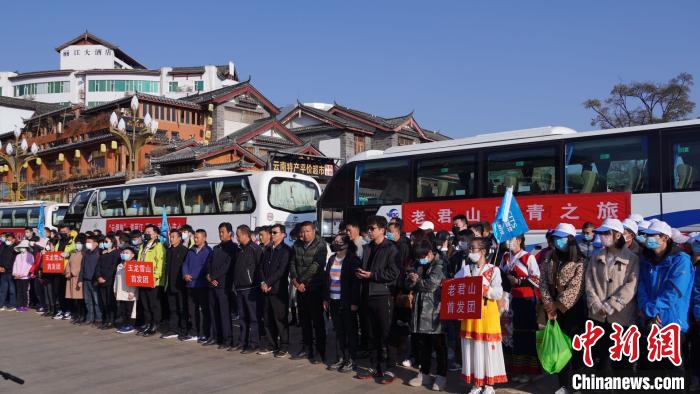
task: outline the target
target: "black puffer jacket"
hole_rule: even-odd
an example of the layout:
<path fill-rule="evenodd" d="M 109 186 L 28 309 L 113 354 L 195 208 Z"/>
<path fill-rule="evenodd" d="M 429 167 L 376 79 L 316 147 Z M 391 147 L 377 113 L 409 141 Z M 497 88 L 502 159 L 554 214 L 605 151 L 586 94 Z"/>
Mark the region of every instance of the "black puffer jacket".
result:
<path fill-rule="evenodd" d="M 374 241 L 369 244 L 364 246 L 362 264 L 362 270 L 371 272 L 370 278 L 361 281 L 363 287 L 362 294 L 365 296 L 383 296 L 392 294 L 392 288 L 395 284 L 400 272 L 400 258 L 399 253 L 393 241 L 385 239 L 379 245 L 375 244 Z"/>
<path fill-rule="evenodd" d="M 233 284 L 234 290 L 243 290 L 259 286 L 260 282 L 257 274 L 259 265 L 262 257 L 262 250 L 260 246 L 251 241 L 244 246 L 239 244 L 239 250 L 236 254 L 233 272 Z"/>
<path fill-rule="evenodd" d="M 327 245 L 318 235 L 305 249 L 304 242 L 300 241 L 295 242 L 293 248 L 293 256 L 292 263 L 290 267 L 290 276 L 306 286 L 309 290 L 322 292 L 325 286 L 325 279 L 324 268 L 327 261 Z"/>

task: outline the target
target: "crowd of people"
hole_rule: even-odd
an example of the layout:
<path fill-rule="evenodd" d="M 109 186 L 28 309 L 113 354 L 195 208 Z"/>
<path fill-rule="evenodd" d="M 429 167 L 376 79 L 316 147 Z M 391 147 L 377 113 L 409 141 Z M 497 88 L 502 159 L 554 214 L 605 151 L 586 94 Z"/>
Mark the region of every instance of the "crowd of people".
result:
<path fill-rule="evenodd" d="M 633 215 L 624 220 L 606 219 L 599 227 L 587 222 L 579 233 L 570 223 L 562 223 L 546 233 L 546 245 L 530 250 L 523 235 L 498 244 L 488 222 L 468 223 L 465 216 L 454 217 L 452 231 L 436 231 L 433 223 L 423 222 L 418 230 L 406 235 L 401 219 L 372 216 L 364 223 L 349 221 L 340 225 L 340 231 L 327 245 L 310 221 L 299 224 L 288 233 L 283 224 L 253 229 L 224 222 L 218 226 L 218 243 L 211 248 L 206 231 L 185 225 L 162 234 L 156 225 L 147 225 L 143 231 L 127 230 L 104 234 L 98 230 L 80 233 L 67 226 L 45 231 L 46 237 L 40 237 L 29 227 L 21 239 L 11 232 L 0 236 L 0 310 L 26 312 L 32 307 L 44 317 L 126 334 L 194 342 L 228 351 L 289 358 L 290 326 L 301 326 L 301 350 L 290 357 L 325 364 L 328 369 L 387 384 L 394 382 L 396 367 L 416 367 L 417 373 L 407 384 L 439 391 L 446 388 L 448 371 L 459 371 L 471 394 L 493 394 L 494 385 L 510 381 L 525 383 L 542 373 L 536 350 L 536 333 L 549 320 L 556 320 L 564 333 L 571 337 L 583 333 L 586 320 L 592 319 L 610 333 L 614 322 L 626 328 L 636 324 L 645 334 L 655 325 L 679 324 L 684 358 L 680 367 L 665 361 L 652 367 L 669 371 L 685 370 L 697 386 L 700 336 L 700 235 L 684 235 L 664 222 Z M 482 276 L 482 318 L 459 321 L 440 319 L 441 291 L 445 279 Z M 643 355 L 637 363 L 610 360 L 608 349 L 611 345 L 607 335 L 594 346 L 595 369 L 641 371 L 653 369 Z M 129 287 L 125 267 L 128 261 L 152 262 L 154 287 Z M 581 357 L 575 355 L 558 375 L 560 394 L 571 392 L 571 376 L 581 366 Z M 64 258 L 64 273 L 42 273 L 44 255 L 55 250 Z M 329 320 L 335 332 L 334 352 L 327 351 L 326 324 Z"/>

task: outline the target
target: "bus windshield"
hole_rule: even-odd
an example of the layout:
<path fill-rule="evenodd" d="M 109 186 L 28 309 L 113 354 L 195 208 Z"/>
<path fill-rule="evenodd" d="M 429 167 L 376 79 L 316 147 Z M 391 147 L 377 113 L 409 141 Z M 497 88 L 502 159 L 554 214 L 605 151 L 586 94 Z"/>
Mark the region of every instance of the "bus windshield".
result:
<path fill-rule="evenodd" d="M 82 217 L 85 211 L 85 209 L 92 191 L 87 191 L 76 194 L 71 203 L 68 209 L 68 215 L 76 215 Z"/>
<path fill-rule="evenodd" d="M 317 187 L 311 182 L 288 178 L 271 178 L 268 193 L 268 199 L 270 207 L 294 213 L 300 213 L 315 212 L 316 208 L 316 204 L 319 198 L 319 193 Z"/>

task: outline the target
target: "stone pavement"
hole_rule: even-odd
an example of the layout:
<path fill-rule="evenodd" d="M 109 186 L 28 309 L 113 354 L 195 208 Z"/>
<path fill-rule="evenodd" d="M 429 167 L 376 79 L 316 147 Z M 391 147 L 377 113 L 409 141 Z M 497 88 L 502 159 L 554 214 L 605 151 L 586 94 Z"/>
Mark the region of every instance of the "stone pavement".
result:
<path fill-rule="evenodd" d="M 31 310 L 25 313 L 2 311 L 0 315 L 0 370 L 11 373 L 25 380 L 24 387 L 0 378 L 0 393 L 138 393 L 142 392 L 157 393 L 343 393 L 365 392 L 387 393 L 430 393 L 429 388 L 411 388 L 405 383 L 416 375 L 413 369 L 398 368 L 398 378 L 393 384 L 385 386 L 373 382 L 353 379 L 352 375 L 326 371 L 324 365 L 312 365 L 305 361 L 293 361 L 286 359 L 275 359 L 271 356 L 245 355 L 204 347 L 195 343 L 183 343 L 175 339 L 163 340 L 156 337 L 143 338 L 135 335 L 121 335 L 111 331 L 102 331 L 94 328 L 73 326 L 68 321 L 57 321 L 42 317 Z M 547 376 L 527 385 L 510 384 L 499 388 L 497 393 L 551 393 L 556 389 L 554 376 Z M 467 392 L 457 374 L 450 373 L 447 393 Z M 299 337 L 298 329 L 293 329 L 293 337 Z"/>

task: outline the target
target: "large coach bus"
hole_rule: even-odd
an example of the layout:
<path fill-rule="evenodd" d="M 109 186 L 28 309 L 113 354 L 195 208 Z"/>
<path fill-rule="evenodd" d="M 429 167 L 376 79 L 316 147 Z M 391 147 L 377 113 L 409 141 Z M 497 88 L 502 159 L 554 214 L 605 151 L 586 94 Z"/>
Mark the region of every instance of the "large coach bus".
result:
<path fill-rule="evenodd" d="M 320 193 L 318 183 L 312 178 L 304 175 L 280 171 L 238 172 L 216 170 L 142 178 L 127 181 L 124 185 L 102 187 L 83 191 L 75 195 L 64 220 L 84 232 L 97 229 L 105 232 L 121 230 L 126 228 L 142 230 L 146 224 L 161 224 L 164 210 L 171 229 L 187 224 L 196 229 L 206 229 L 211 243 L 218 241 L 218 223 L 229 222 L 235 227 L 244 223 L 252 228 L 279 223 L 284 224 L 289 228 L 298 222 L 316 220 L 316 204 Z"/>
<path fill-rule="evenodd" d="M 580 228 L 584 221 L 600 222 L 607 217 L 625 218 L 630 212 L 639 213 L 648 218 L 659 218 L 684 231 L 700 230 L 700 177 L 695 172 L 700 169 L 700 119 L 678 122 L 584 132 L 562 127 L 549 127 L 480 135 L 461 139 L 389 148 L 385 151 L 366 151 L 355 156 L 337 172 L 318 201 L 322 235 L 329 236 L 337 231 L 340 222 L 351 220 L 363 223 L 368 215 L 398 216 L 403 218 L 407 232 L 426 220 L 432 221 L 437 228 L 450 229 L 451 216 L 464 213 L 470 221 L 492 220 L 506 188 L 513 187 L 516 198 L 532 231 L 527 241 L 541 242 L 544 231 L 559 222 L 570 222 Z"/>
<path fill-rule="evenodd" d="M 35 201 L 27 201 L 0 203 L 0 233 L 12 232 L 20 237 L 24 237 L 24 231 L 26 227 L 37 228 L 39 222 L 41 205 L 43 202 L 44 210 L 44 227 L 52 229 L 56 229 L 63 219 L 69 204 L 62 203 Z"/>

